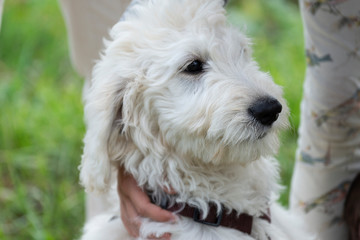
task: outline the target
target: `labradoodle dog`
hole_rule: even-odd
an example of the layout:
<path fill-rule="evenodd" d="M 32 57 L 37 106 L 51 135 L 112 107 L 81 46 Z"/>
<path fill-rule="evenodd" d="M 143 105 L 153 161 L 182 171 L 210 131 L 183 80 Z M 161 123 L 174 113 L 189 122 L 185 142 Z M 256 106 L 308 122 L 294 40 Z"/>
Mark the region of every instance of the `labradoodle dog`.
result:
<path fill-rule="evenodd" d="M 147 0 L 136 3 L 111 30 L 111 41 L 106 42 L 106 48 L 101 59 L 95 67 L 90 88 L 85 97 L 85 115 L 87 126 L 84 151 L 81 166 L 81 181 L 87 190 L 105 193 L 112 187 L 111 175 L 118 166 L 123 166 L 149 195 L 155 203 L 178 214 L 179 220 L 174 223 L 160 223 L 144 218 L 140 229 L 141 240 L 152 234 L 158 236 L 169 231 L 173 240 L 184 239 L 209 240 L 213 239 L 270 240 L 309 239 L 301 223 L 275 203 L 280 187 L 277 182 L 279 178 L 278 163 L 273 157 L 279 147 L 278 132 L 287 126 L 288 109 L 282 95 L 282 89 L 274 83 L 269 74 L 260 71 L 256 62 L 252 59 L 249 39 L 226 22 L 224 0 Z M 93 219 L 85 227 L 83 239 L 130 239 L 121 223 L 121 219 L 110 213 Z M 162 189 L 170 186 L 179 194 L 167 195 Z"/>

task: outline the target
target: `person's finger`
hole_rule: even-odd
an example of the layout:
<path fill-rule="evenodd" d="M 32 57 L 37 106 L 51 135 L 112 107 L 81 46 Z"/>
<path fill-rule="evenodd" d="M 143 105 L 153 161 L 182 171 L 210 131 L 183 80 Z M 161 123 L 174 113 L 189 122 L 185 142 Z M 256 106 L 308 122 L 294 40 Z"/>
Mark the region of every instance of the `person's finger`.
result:
<path fill-rule="evenodd" d="M 154 236 L 156 235 L 151 235 L 147 237 L 149 240 L 171 240 L 171 233 L 166 233 L 161 236 L 159 237 Z"/>
<path fill-rule="evenodd" d="M 166 222 L 171 221 L 173 222 L 177 220 L 177 219 L 173 213 L 169 211 L 165 210 L 158 206 L 152 203 L 151 203 L 149 198 L 139 198 L 136 202 L 132 202 L 138 214 L 143 217 L 149 218 L 155 221 L 160 222 Z"/>
<path fill-rule="evenodd" d="M 170 186 L 170 188 L 166 187 L 163 188 L 164 192 L 170 195 L 174 195 L 178 193 Z"/>
<path fill-rule="evenodd" d="M 121 217 L 124 225 L 129 234 L 133 237 L 138 237 L 139 235 L 139 231 L 141 224 L 137 213 L 134 207 L 132 206 L 130 201 L 125 196 L 121 201 Z"/>
<path fill-rule="evenodd" d="M 119 178 L 118 190 L 120 198 L 125 196 L 131 201 L 132 205 L 136 210 L 136 211 L 139 216 L 149 218 L 155 221 L 162 222 L 172 221 L 176 221 L 176 217 L 172 212 L 164 210 L 155 204 L 151 203 L 150 198 L 142 190 L 137 184 L 135 179 L 130 175 L 122 173 L 118 173 L 120 180 Z M 119 172 L 124 170 L 123 169 L 119 169 Z"/>
<path fill-rule="evenodd" d="M 118 182 L 117 189 L 119 194 L 122 194 L 127 196 L 129 195 L 128 192 L 134 188 L 138 188 L 141 190 L 138 186 L 135 179 L 129 174 L 127 174 L 123 168 L 119 168 L 118 171 Z"/>
<path fill-rule="evenodd" d="M 122 219 L 125 227 L 129 233 L 132 237 L 138 237 L 139 235 L 139 231 L 141 224 L 139 220 L 138 221 L 138 216 L 142 214 L 141 213 L 139 214 L 132 204 L 131 202 L 128 198 L 124 197 L 125 198 L 121 201 L 122 207 Z M 155 235 L 149 236 L 149 239 L 159 239 L 170 240 L 171 238 L 171 233 L 167 233 L 163 235 L 157 238 Z M 153 219 L 153 220 L 158 221 L 160 220 Z M 150 203 L 150 205 L 154 205 L 152 204 Z M 163 211 L 165 210 L 159 209 Z"/>

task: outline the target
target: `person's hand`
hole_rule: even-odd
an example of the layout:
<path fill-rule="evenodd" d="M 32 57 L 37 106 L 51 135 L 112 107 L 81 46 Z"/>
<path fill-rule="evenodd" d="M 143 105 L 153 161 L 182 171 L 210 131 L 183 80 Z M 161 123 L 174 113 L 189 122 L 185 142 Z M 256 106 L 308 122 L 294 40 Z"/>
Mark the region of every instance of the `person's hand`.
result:
<path fill-rule="evenodd" d="M 129 234 L 133 237 L 138 237 L 140 228 L 141 222 L 139 218 L 144 217 L 149 218 L 155 221 L 160 222 L 176 221 L 176 217 L 171 212 L 164 210 L 158 206 L 153 204 L 148 197 L 137 184 L 136 180 L 130 175 L 126 173 L 123 168 L 118 168 L 118 193 L 120 198 L 121 216 L 123 223 Z M 169 232 L 160 237 L 148 236 L 148 239 L 155 239 L 170 240 L 171 236 Z"/>

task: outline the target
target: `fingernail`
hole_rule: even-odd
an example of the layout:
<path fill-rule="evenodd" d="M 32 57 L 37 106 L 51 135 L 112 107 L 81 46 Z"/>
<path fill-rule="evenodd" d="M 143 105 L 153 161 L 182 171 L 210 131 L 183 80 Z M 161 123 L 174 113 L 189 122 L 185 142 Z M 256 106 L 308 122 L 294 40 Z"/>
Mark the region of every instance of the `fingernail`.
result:
<path fill-rule="evenodd" d="M 178 222 L 179 218 L 177 215 L 173 214 L 172 214 L 170 222 L 171 223 L 173 224 Z"/>

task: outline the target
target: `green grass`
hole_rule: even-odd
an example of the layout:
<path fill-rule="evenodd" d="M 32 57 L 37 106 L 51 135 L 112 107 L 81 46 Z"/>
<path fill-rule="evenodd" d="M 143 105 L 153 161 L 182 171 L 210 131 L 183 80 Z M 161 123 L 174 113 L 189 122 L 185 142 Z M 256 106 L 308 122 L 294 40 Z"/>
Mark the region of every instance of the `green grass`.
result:
<path fill-rule="evenodd" d="M 78 166 L 82 149 L 82 139 L 84 132 L 82 113 L 81 93 L 83 81 L 73 70 L 69 61 L 65 27 L 56 1 L 48 0 L 8 0 L 5 4 L 0 40 L 0 207 L 0 239 L 73 239 L 78 236 L 84 219 L 84 197 L 83 190 L 78 183 Z M 301 98 L 301 89 L 304 72 L 304 62 L 300 16 L 295 6 L 280 0 L 255 0 L 233 3 L 229 9 L 231 22 L 240 27 L 247 25 L 246 32 L 253 38 L 255 53 L 255 57 L 264 71 L 269 71 L 277 82 L 284 86 L 285 96 L 292 110 L 291 120 L 292 128 L 282 135 L 283 146 L 278 156 L 282 165 L 282 179 L 284 184 L 288 186 L 291 177 L 299 120 L 299 102 Z M 287 190 L 280 200 L 287 204 Z"/>
<path fill-rule="evenodd" d="M 284 205 L 288 204 L 289 187 L 291 179 L 294 163 L 295 152 L 297 144 L 297 130 L 299 126 L 300 108 L 300 103 L 302 95 L 302 86 L 305 70 L 305 65 L 303 40 L 301 20 L 298 7 L 283 0 L 273 0 L 269 1 L 265 0 L 245 1 L 235 4 L 230 10 L 230 20 L 234 25 L 238 26 L 246 32 L 253 40 L 254 57 L 259 63 L 263 71 L 269 72 L 277 83 L 283 87 L 285 96 L 291 111 L 290 119 L 291 128 L 282 134 L 282 146 L 278 155 L 281 166 L 281 173 L 282 183 L 287 187 L 281 196 L 280 200 Z"/>
<path fill-rule="evenodd" d="M 3 19 L 3 25 L 0 37 L 0 104 L 1 108 L 0 123 L 0 206 L 2 206 L 0 217 L 0 239 L 71 239 L 78 234 L 84 214 L 83 199 L 83 192 L 78 183 L 78 175 L 77 166 L 79 162 L 82 146 L 81 139 L 84 132 L 81 98 L 82 81 L 73 71 L 68 59 L 65 28 L 56 2 L 52 1 L 27 1 L 13 0 L 6 1 Z"/>

